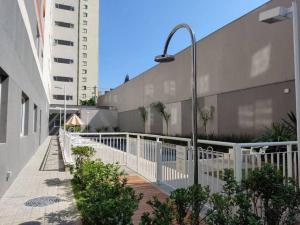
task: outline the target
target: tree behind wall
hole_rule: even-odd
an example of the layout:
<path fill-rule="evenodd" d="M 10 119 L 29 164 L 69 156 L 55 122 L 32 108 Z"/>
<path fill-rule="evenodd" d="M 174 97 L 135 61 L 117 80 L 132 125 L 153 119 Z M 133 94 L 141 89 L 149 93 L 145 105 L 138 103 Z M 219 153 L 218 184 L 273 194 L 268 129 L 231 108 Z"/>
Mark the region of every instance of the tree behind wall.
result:
<path fill-rule="evenodd" d="M 146 131 L 146 122 L 148 117 L 148 113 L 145 107 L 143 106 L 138 108 L 141 118 L 143 122 L 144 130 L 145 133 Z"/>
<path fill-rule="evenodd" d="M 87 100 L 80 100 L 80 104 L 82 105 L 89 106 L 95 106 L 96 104 L 96 97 L 93 97 Z"/>
<path fill-rule="evenodd" d="M 171 117 L 171 113 L 170 113 L 166 110 L 166 106 L 161 102 L 159 101 L 154 103 L 153 104 L 152 102 L 151 107 L 154 109 L 162 116 L 166 124 L 167 130 L 167 134 L 168 136 L 169 126 L 169 122 Z"/>
<path fill-rule="evenodd" d="M 213 118 L 215 109 L 214 106 L 210 106 L 208 109 L 208 107 L 204 107 L 201 109 L 199 109 L 200 113 L 200 118 L 202 121 L 202 122 L 204 129 L 205 135 L 207 135 L 207 127 L 208 121 L 212 120 Z"/>
<path fill-rule="evenodd" d="M 125 78 L 124 83 L 128 82 L 130 79 L 128 74 L 126 74 Z"/>

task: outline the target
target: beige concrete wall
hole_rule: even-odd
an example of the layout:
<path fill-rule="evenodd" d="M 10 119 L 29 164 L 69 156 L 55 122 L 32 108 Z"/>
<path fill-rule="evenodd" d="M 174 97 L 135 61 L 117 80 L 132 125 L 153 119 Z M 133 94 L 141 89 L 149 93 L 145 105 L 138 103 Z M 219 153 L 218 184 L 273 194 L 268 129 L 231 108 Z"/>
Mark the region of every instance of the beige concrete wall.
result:
<path fill-rule="evenodd" d="M 96 132 L 96 129 L 101 128 L 108 127 L 109 131 L 113 131 L 113 127 L 114 128 L 118 126 L 118 115 L 117 111 L 103 109 L 89 108 L 84 108 L 80 110 L 80 117 L 82 121 L 85 125 L 89 123 L 89 131 L 92 132 Z"/>
<path fill-rule="evenodd" d="M 237 93 L 233 92 L 226 93 L 218 96 L 218 118 L 219 133 L 248 134 L 258 134 L 265 130 L 266 127 L 270 127 L 271 123 L 280 121 L 284 118 L 287 118 L 287 114 L 290 110 L 295 112 L 295 93 L 294 82 L 289 81 L 276 84 L 249 89 L 244 90 Z"/>
<path fill-rule="evenodd" d="M 291 0 L 273 0 L 201 40 L 197 43 L 198 59 L 197 63 L 198 75 L 198 87 L 199 107 L 214 105 L 215 109 L 215 119 L 208 124 L 208 132 L 213 133 L 219 133 L 244 132 L 244 129 L 231 122 L 237 119 L 236 115 L 228 109 L 240 104 L 244 100 L 239 98 L 240 93 L 244 93 L 245 90 L 253 90 L 252 95 L 263 99 L 268 93 L 261 91 L 260 94 L 255 95 L 256 88 L 268 86 L 276 96 L 276 87 L 279 83 L 294 80 L 293 57 L 292 28 L 291 19 L 271 25 L 259 22 L 258 17 L 260 12 L 279 5 L 287 6 L 291 5 Z M 175 107 L 173 114 L 180 114 L 178 122 L 173 124 L 171 134 L 179 133 L 186 134 L 191 130 L 190 119 L 191 80 L 190 49 L 188 48 L 177 54 L 175 62 L 157 65 L 128 82 L 118 87 L 99 98 L 98 105 L 115 106 L 120 113 L 136 110 L 140 106 L 148 107 L 152 103 L 158 101 L 164 102 L 168 109 Z M 163 132 L 165 125 L 154 116 L 150 122 L 157 121 L 158 124 L 150 124 L 150 132 Z M 223 98 L 225 99 L 226 93 L 231 93 L 237 98 L 234 102 L 225 106 L 229 108 L 224 110 Z M 294 102 L 292 95 L 286 95 L 282 109 Z M 274 109 L 273 121 L 281 117 L 286 111 Z M 261 130 L 261 126 L 245 131 L 252 133 Z M 233 124 L 228 130 L 227 123 Z M 273 103 L 277 101 L 276 97 L 272 99 Z M 203 127 L 199 126 L 200 131 L 203 131 Z"/>

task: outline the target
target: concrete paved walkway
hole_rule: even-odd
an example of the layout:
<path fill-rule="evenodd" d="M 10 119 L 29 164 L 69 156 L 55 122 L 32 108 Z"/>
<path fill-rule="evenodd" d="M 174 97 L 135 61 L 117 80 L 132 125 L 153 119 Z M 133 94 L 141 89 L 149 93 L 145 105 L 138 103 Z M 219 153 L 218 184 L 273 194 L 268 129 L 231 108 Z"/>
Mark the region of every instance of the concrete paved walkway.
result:
<path fill-rule="evenodd" d="M 76 208 L 70 184 L 71 177 L 69 173 L 64 171 L 61 156 L 58 150 L 58 143 L 56 137 L 50 138 L 41 146 L 20 173 L 14 182 L 0 200 L 0 225 L 33 225 L 56 224 L 69 224 L 67 225 L 81 224 L 79 218 Z"/>

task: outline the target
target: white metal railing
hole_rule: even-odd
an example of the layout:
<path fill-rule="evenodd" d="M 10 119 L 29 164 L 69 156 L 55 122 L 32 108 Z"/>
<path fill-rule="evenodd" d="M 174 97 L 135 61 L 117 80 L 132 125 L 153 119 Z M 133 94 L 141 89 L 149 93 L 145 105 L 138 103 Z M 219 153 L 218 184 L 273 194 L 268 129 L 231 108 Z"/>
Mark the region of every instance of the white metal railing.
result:
<path fill-rule="evenodd" d="M 62 154 L 63 160 L 65 165 L 73 165 L 75 162 L 73 156 L 72 158 L 72 153 L 71 151 L 72 145 L 75 139 L 74 138 L 70 133 L 63 131 L 65 130 L 60 129 L 59 132 L 59 141 L 60 149 L 62 150 Z M 73 141 L 72 139 L 73 137 Z"/>
<path fill-rule="evenodd" d="M 94 147 L 96 151 L 96 157 L 107 163 L 118 163 L 126 166 L 152 182 L 157 182 L 168 186 L 173 189 L 181 187 L 186 187 L 193 184 L 194 172 L 194 155 L 192 151 L 190 139 L 133 133 L 70 133 L 66 132 L 63 136 L 60 131 L 60 143 L 65 143 L 65 148 L 63 145 L 63 155 L 65 161 L 72 160 L 71 151 L 71 146 L 88 145 Z M 235 143 L 205 140 L 198 140 L 198 181 L 203 185 L 208 185 L 213 192 L 222 191 L 224 170 L 233 168 L 235 177 L 239 182 L 248 175 L 251 170 L 258 168 L 268 163 L 281 171 L 283 176 L 292 178 L 299 182 L 299 156 L 296 147 L 297 141 L 285 142 L 247 143 Z"/>

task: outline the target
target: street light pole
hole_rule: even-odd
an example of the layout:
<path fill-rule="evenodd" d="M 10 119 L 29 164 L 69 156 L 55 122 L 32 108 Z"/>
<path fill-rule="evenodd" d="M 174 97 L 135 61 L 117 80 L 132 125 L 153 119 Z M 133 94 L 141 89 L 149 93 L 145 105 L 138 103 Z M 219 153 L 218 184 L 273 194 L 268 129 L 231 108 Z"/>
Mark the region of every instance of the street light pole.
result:
<path fill-rule="evenodd" d="M 88 119 L 89 121 L 89 112 L 87 112 L 87 116 L 86 121 L 87 119 L 86 123 L 87 125 L 87 129 L 86 129 L 88 134 L 89 130 L 89 124 Z"/>
<path fill-rule="evenodd" d="M 66 114 L 66 110 L 67 112 L 66 107 L 66 85 L 64 85 L 64 131 L 66 131 L 66 116 L 67 118 Z"/>
<path fill-rule="evenodd" d="M 61 118 L 62 120 L 61 113 L 61 108 L 59 108 L 60 112 L 60 130 L 61 128 L 61 122 L 62 124 Z"/>
<path fill-rule="evenodd" d="M 295 88 L 296 104 L 296 108 L 297 128 L 297 139 L 298 159 L 298 164 L 300 161 L 300 89 L 299 91 L 300 85 L 300 64 L 299 59 L 300 61 L 300 56 L 299 29 L 300 31 L 299 24 L 299 5 L 300 7 L 298 0 L 293 0 L 292 5 L 293 30 L 294 58 L 295 81 Z M 298 174 L 300 174 L 300 165 L 298 165 Z M 300 175 L 299 177 L 299 184 L 300 182 Z"/>
<path fill-rule="evenodd" d="M 166 41 L 165 43 L 164 50 L 163 54 L 156 57 L 155 56 L 155 61 L 161 63 L 165 63 L 170 62 L 175 60 L 175 56 L 169 55 L 167 53 L 168 47 L 171 40 L 173 36 L 176 32 L 177 31 L 182 28 L 186 29 L 189 33 L 191 38 L 191 53 L 192 61 L 191 68 L 193 84 L 192 85 L 192 143 L 194 155 L 194 184 L 198 184 L 198 161 L 197 140 L 197 73 L 196 62 L 197 58 L 196 45 L 196 40 L 194 32 L 188 24 L 183 23 L 176 26 L 175 26 L 168 36 Z"/>

